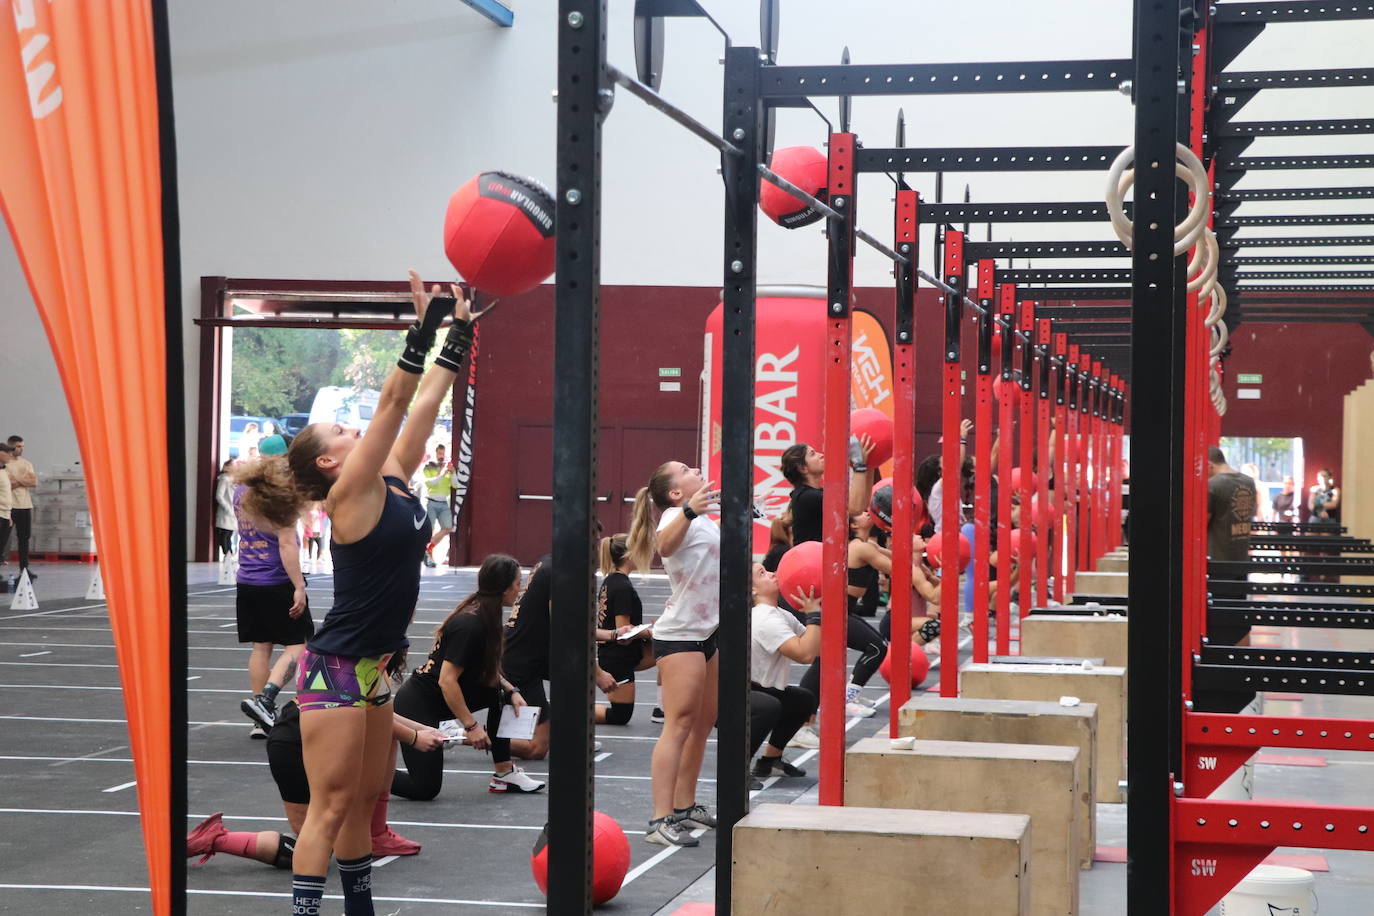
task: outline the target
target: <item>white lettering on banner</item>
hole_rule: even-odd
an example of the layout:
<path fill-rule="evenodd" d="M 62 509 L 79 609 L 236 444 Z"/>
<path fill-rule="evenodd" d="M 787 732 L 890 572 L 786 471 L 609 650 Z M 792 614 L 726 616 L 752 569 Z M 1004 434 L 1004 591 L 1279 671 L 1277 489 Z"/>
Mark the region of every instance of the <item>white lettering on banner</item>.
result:
<path fill-rule="evenodd" d="M 1204 876 L 1211 877 L 1215 875 L 1217 862 L 1217 859 L 1191 859 L 1191 872 L 1193 876 Z"/>
<path fill-rule="evenodd" d="M 860 333 L 859 338 L 854 342 L 853 353 L 857 361 L 856 365 L 861 381 L 870 392 L 870 406 L 877 406 L 887 399 L 892 392 L 884 383 L 885 375 L 876 355 L 874 348 L 867 342 L 867 331 Z"/>
<path fill-rule="evenodd" d="M 801 347 L 795 346 L 787 353 L 782 355 L 767 353 L 759 355 L 756 361 L 755 437 L 754 444 L 755 481 L 754 490 L 756 504 L 770 517 L 777 514 L 787 504 L 791 487 L 780 472 L 780 454 L 797 441 L 795 424 L 796 412 L 790 409 L 788 401 L 798 395 L 798 371 L 789 368 L 798 358 Z M 781 419 L 777 422 L 758 422 L 759 414 L 765 411 Z M 771 520 L 766 518 L 755 522 L 766 524 Z M 762 390 L 769 383 L 778 387 Z"/>
<path fill-rule="evenodd" d="M 25 70 L 32 114 L 35 120 L 41 120 L 55 111 L 62 103 L 62 90 L 60 85 L 54 85 L 44 96 L 44 91 L 54 79 L 56 66 L 52 59 L 35 64 L 36 59 L 51 42 L 50 36 L 44 33 L 37 33 L 26 37 L 24 33 L 35 29 L 37 22 L 35 10 L 35 0 L 14 0 L 13 9 L 17 32 L 23 45 L 21 53 L 22 64 Z"/>
<path fill-rule="evenodd" d="M 1200 757 L 1198 761 L 1198 768 L 1202 770 L 1215 770 L 1217 766 L 1217 757 Z"/>

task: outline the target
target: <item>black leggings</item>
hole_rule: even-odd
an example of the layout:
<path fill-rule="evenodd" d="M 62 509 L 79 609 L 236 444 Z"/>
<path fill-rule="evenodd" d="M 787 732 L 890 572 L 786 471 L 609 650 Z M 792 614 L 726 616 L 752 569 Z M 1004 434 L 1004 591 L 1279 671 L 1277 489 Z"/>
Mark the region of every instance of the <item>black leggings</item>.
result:
<path fill-rule="evenodd" d="M 29 565 L 29 551 L 32 517 L 32 509 L 25 509 L 13 508 L 11 512 L 11 521 L 4 531 L 3 539 L 0 543 L 0 558 L 7 557 L 8 551 L 9 531 L 13 530 L 17 539 L 18 561 L 19 568 L 26 569 Z"/>
<path fill-rule="evenodd" d="M 423 752 L 402 742 L 400 748 L 406 769 L 394 771 L 391 794 L 413 800 L 429 801 L 438 796 L 442 784 L 444 755 L 442 750 Z M 437 727 L 440 721 L 453 718 L 454 714 L 441 698 L 437 698 L 429 688 L 408 679 L 394 696 L 394 710 L 397 714 L 432 727 Z M 486 729 L 491 738 L 491 756 L 494 763 L 510 762 L 510 740 L 494 737 L 499 726 L 501 709 L 498 692 L 493 690 L 490 696 L 463 697 L 470 707 L 487 705 L 488 711 Z"/>
<path fill-rule="evenodd" d="M 221 558 L 232 553 L 232 541 L 234 533 L 232 529 L 215 527 L 215 542 Z"/>
<path fill-rule="evenodd" d="M 861 652 L 860 656 L 854 663 L 851 680 L 854 685 L 865 686 L 878 668 L 886 654 L 887 642 L 872 625 L 857 615 L 848 614 L 847 647 Z M 802 677 L 800 685 L 817 697 L 820 693 L 820 659 L 817 658 Z"/>
<path fill-rule="evenodd" d="M 816 712 L 818 705 L 816 693 L 801 687 L 789 686 L 782 690 L 751 684 L 750 753 L 751 758 L 757 753 L 767 735 L 770 748 L 784 749 L 804 723 Z"/>

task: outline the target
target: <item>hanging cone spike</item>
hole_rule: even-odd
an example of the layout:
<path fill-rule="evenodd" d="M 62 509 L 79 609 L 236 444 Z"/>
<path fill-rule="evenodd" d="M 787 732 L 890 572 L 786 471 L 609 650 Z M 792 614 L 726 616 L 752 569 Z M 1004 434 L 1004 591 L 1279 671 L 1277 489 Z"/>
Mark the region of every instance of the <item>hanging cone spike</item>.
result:
<path fill-rule="evenodd" d="M 97 563 L 93 569 L 86 596 L 86 600 L 98 600 L 103 601 L 105 597 L 102 578 L 99 564 Z"/>
<path fill-rule="evenodd" d="M 10 610 L 35 610 L 40 608 L 27 570 L 23 570 L 19 575 L 18 583 Z"/>

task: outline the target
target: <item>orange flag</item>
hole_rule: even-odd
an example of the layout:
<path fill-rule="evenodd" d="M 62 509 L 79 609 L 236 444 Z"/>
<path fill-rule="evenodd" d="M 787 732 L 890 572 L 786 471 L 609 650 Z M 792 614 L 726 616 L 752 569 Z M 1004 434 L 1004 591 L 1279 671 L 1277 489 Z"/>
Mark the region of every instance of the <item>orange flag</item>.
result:
<path fill-rule="evenodd" d="M 152 456 L 167 455 L 167 333 L 165 324 L 158 95 L 151 0 L 11 0 L 13 21 L 0 26 L 0 203 L 52 347 L 79 442 L 122 685 L 155 914 L 173 912 L 172 824 L 174 775 L 170 717 L 184 706 L 184 683 L 171 684 L 170 634 L 177 607 L 184 607 L 184 594 L 172 604 L 169 465 L 156 460 L 141 468 L 138 487 L 122 482 L 116 448 L 132 437 Z"/>

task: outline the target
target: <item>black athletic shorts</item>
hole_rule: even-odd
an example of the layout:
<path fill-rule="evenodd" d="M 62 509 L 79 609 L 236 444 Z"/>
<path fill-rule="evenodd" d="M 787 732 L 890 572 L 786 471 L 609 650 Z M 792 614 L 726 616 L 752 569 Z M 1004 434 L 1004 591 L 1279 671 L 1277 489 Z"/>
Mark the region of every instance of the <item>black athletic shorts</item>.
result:
<path fill-rule="evenodd" d="M 656 660 L 672 654 L 687 652 L 702 652 L 708 662 L 713 657 L 717 649 L 717 634 L 713 633 L 704 640 L 663 640 L 655 638 L 653 642 L 653 652 Z"/>
<path fill-rule="evenodd" d="M 281 709 L 276 724 L 270 732 L 266 744 L 266 748 L 270 771 L 283 802 L 308 805 L 310 801 L 310 791 L 304 765 L 299 720 L 299 711 L 293 700 Z"/>
<path fill-rule="evenodd" d="M 549 704 L 542 677 L 535 674 L 527 674 L 518 670 L 513 672 L 508 669 L 503 672 L 506 677 L 521 695 L 527 705 L 540 707 L 538 723 L 543 723 L 549 720 Z"/>
<path fill-rule="evenodd" d="M 602 645 L 598 650 L 598 665 L 613 676 L 618 683 L 633 679 L 635 672 L 643 658 L 643 650 L 639 641 L 628 644 L 612 643 Z"/>
<path fill-rule="evenodd" d="M 280 585 L 251 585 L 241 583 L 237 585 L 236 606 L 237 633 L 239 642 L 270 643 L 287 646 L 305 643 L 314 634 L 315 629 L 308 604 L 304 612 L 297 618 L 290 618 L 289 613 L 294 597 L 294 585 L 288 582 Z"/>

